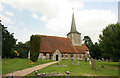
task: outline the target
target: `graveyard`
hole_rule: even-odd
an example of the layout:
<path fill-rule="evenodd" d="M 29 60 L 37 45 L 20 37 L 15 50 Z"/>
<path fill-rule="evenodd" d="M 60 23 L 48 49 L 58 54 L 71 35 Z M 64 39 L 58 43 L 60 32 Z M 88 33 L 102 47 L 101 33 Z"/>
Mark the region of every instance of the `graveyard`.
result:
<path fill-rule="evenodd" d="M 63 60 L 59 62 L 60 63 L 49 65 L 51 66 L 46 67 L 42 69 L 36 71 L 40 74 L 41 73 L 51 74 L 49 73 L 58 73 L 62 75 L 60 76 L 66 76 L 66 75 L 65 71 L 69 71 L 70 72 L 69 76 L 118 76 L 118 64 L 117 62 L 113 62 L 99 61 L 101 62 L 97 61 L 96 62 L 96 70 L 92 69 L 90 64 L 89 61 L 85 62 L 86 61 L 72 60 L 74 61 L 70 60 Z M 35 76 L 35 72 L 31 72 L 33 73 L 29 74 L 23 78 L 26 78 L 30 76 Z"/>

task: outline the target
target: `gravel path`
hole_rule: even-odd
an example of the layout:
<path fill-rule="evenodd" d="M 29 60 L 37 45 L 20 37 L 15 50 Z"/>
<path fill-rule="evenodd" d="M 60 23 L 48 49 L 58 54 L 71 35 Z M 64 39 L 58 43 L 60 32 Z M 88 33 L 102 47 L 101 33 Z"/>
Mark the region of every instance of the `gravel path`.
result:
<path fill-rule="evenodd" d="M 22 76 L 26 76 L 28 74 L 32 73 L 34 71 L 41 69 L 50 65 L 58 62 L 59 61 L 54 61 L 56 62 L 52 62 L 44 64 L 38 65 L 30 68 L 22 69 L 24 70 L 15 71 L 15 72 L 4 75 L 2 78 L 8 78 L 6 77 L 12 75 L 17 77 L 13 77 L 15 78 L 21 78 Z M 6 69 L 6 71 L 7 71 L 7 70 Z"/>

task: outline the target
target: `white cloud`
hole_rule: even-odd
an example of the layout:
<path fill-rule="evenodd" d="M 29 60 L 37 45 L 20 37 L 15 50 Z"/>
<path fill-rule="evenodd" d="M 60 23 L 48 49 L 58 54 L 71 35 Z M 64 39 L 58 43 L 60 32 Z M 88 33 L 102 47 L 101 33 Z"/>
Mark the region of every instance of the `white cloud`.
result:
<path fill-rule="evenodd" d="M 15 15 L 11 12 L 5 11 L 5 14 L 9 16 L 13 16 Z"/>
<path fill-rule="evenodd" d="M 1 2 L 0 5 L 0 11 L 3 11 L 4 9 L 4 8 Z"/>
<path fill-rule="evenodd" d="M 43 16 L 39 19 L 42 20 L 40 21 L 47 22 L 48 18 L 47 16 Z"/>
<path fill-rule="evenodd" d="M 13 24 L 13 22 L 10 18 L 6 16 L 0 15 L 2 22 L 9 24 Z"/>
<path fill-rule="evenodd" d="M 32 13 L 32 17 L 36 19 L 38 19 L 38 17 L 36 13 Z"/>

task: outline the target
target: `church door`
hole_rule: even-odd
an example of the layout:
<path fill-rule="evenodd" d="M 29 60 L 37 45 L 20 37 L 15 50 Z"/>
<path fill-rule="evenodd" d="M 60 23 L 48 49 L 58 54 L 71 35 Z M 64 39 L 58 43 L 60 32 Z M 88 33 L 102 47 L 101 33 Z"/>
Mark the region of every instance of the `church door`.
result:
<path fill-rule="evenodd" d="M 58 61 L 58 55 L 56 55 L 56 61 Z"/>

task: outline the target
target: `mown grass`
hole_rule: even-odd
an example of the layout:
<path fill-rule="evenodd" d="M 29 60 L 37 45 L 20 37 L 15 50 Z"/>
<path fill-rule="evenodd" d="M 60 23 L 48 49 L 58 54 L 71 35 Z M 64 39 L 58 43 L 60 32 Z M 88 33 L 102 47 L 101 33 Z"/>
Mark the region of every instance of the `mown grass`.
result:
<path fill-rule="evenodd" d="M 52 62 L 52 60 L 39 60 L 36 62 L 35 63 L 28 59 L 21 59 L 17 58 L 15 59 L 2 59 L 2 75 L 13 72 L 19 70 L 31 67 L 42 64 L 50 62 Z"/>
<path fill-rule="evenodd" d="M 65 67 L 52 67 L 58 64 L 54 64 L 39 70 L 38 69 L 38 73 L 54 73 L 58 72 L 62 74 L 64 74 L 65 77 L 65 71 L 70 71 L 70 76 L 118 76 L 118 63 L 116 62 L 100 62 L 96 61 L 97 70 L 92 70 L 90 65 L 89 62 L 80 61 L 80 66 L 77 65 L 77 61 L 79 60 L 75 60 L 73 65 L 72 63 L 71 65 L 71 60 L 63 60 L 58 63 L 61 65 L 68 65 Z M 35 74 L 33 71 L 32 73 L 28 75 L 25 77 L 24 78 L 30 77 L 31 76 L 35 76 Z M 101 68 L 101 65 L 104 65 L 104 68 Z"/>

